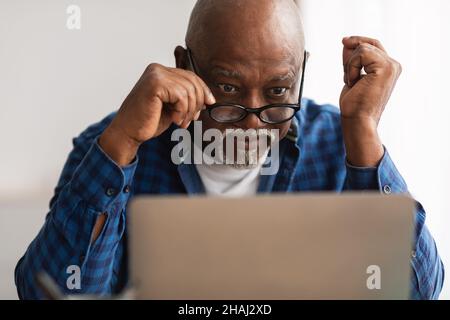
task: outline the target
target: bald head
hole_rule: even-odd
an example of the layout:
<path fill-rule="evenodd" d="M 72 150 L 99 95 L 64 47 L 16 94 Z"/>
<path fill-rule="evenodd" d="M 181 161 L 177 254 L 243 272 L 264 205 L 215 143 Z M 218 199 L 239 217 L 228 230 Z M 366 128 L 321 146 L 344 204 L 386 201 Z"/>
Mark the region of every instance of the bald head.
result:
<path fill-rule="evenodd" d="M 299 10 L 294 0 L 198 0 L 192 12 L 186 37 L 186 42 L 189 47 L 194 48 L 200 54 L 213 51 L 219 47 L 241 46 L 246 48 L 246 55 L 257 54 L 263 50 L 273 50 L 282 49 L 301 56 L 304 45 L 304 35 Z"/>

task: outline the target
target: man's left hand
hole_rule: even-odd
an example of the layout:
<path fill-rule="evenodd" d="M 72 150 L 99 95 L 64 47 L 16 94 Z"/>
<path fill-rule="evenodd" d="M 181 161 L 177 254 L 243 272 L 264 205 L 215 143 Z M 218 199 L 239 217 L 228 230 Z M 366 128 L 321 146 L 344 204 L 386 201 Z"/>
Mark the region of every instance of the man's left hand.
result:
<path fill-rule="evenodd" d="M 374 167 L 378 165 L 384 154 L 384 149 L 377 132 L 378 123 L 402 70 L 401 65 L 389 56 L 378 40 L 362 37 L 343 38 L 344 87 L 341 94 L 340 101 L 342 127 L 347 151 L 347 159 L 353 166 Z"/>

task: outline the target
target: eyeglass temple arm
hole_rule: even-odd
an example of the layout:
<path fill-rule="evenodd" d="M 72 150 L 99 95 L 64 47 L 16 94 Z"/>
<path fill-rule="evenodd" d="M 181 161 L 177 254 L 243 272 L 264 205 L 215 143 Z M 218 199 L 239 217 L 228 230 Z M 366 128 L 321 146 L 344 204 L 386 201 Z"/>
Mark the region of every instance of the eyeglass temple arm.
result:
<path fill-rule="evenodd" d="M 187 47 L 187 54 L 189 62 L 192 67 L 195 74 L 198 75 L 199 75 L 199 73 L 193 58 L 192 53 L 189 47 Z"/>
<path fill-rule="evenodd" d="M 300 107 L 302 106 L 303 88 L 304 87 L 305 73 L 306 68 L 307 60 L 309 54 L 308 51 L 305 50 L 304 54 L 304 58 L 302 68 L 302 75 L 299 92 L 299 101 L 298 103 Z"/>

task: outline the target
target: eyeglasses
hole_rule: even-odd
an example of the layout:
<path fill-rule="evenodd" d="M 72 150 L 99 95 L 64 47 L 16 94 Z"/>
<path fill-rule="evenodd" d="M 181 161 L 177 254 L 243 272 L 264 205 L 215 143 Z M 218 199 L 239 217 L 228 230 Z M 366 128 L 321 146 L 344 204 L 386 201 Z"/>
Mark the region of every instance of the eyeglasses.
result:
<path fill-rule="evenodd" d="M 297 104 L 292 104 L 282 103 L 272 104 L 258 108 L 248 108 L 240 104 L 228 103 L 217 103 L 207 106 L 207 109 L 211 118 L 215 121 L 219 123 L 227 124 L 239 122 L 245 119 L 250 114 L 254 114 L 263 122 L 267 124 L 281 124 L 291 120 L 301 108 L 301 103 L 303 92 L 304 78 L 308 53 L 306 50 L 304 53 L 304 58 L 302 68 L 302 75 L 299 92 L 299 99 Z M 188 46 L 187 51 L 189 61 L 196 75 L 200 76 L 191 51 Z"/>

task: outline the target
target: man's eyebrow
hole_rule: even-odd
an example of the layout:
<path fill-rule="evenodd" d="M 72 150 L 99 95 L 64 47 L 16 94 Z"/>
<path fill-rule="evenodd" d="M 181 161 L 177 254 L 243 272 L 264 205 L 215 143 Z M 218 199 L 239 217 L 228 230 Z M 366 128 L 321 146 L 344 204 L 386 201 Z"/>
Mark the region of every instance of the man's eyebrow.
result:
<path fill-rule="evenodd" d="M 268 81 L 273 82 L 282 81 L 291 80 L 291 81 L 295 80 L 296 77 L 295 72 L 291 71 L 287 72 L 289 73 L 277 75 L 269 79 L 271 80 Z"/>
<path fill-rule="evenodd" d="M 241 79 L 242 77 L 241 73 L 237 71 L 233 70 L 229 70 L 219 67 L 214 67 L 211 72 L 213 73 L 211 74 L 224 76 L 230 78 Z"/>

